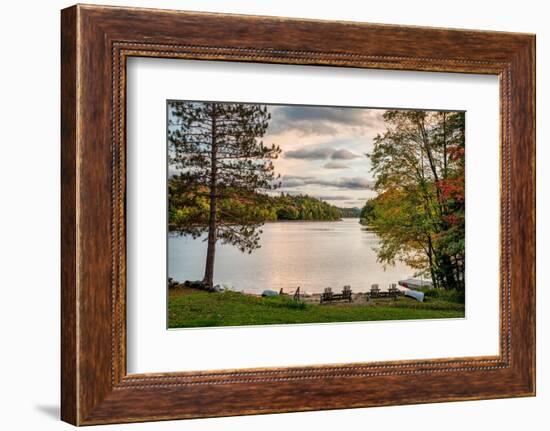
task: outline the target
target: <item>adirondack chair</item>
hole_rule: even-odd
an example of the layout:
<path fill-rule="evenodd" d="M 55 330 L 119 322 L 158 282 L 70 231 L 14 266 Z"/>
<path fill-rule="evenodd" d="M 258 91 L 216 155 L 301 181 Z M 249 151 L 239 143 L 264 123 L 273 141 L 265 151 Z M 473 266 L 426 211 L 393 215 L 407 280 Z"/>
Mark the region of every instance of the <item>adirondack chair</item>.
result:
<path fill-rule="evenodd" d="M 342 299 L 347 300 L 350 302 L 352 301 L 352 293 L 351 286 L 347 285 L 343 287 L 342 295 Z"/>
<path fill-rule="evenodd" d="M 320 302 L 322 303 L 325 302 L 329 302 L 332 300 L 333 296 L 332 288 L 330 287 L 326 287 L 328 288 L 325 288 L 323 293 L 320 298 Z"/>
<path fill-rule="evenodd" d="M 400 293 L 399 288 L 398 290 L 395 283 L 392 283 L 389 288 L 388 292 L 388 296 L 391 298 L 397 299 L 399 297 Z"/>
<path fill-rule="evenodd" d="M 368 298 L 369 300 L 372 298 L 376 298 L 380 296 L 380 292 L 379 285 L 377 284 L 372 284 L 371 287 L 370 291 L 368 294 Z"/>
<path fill-rule="evenodd" d="M 321 296 L 320 301 L 321 303 L 328 302 L 343 300 L 352 301 L 352 291 L 350 285 L 345 285 L 341 293 L 336 293 L 338 294 L 333 293 L 331 288 L 325 288 L 324 292 Z"/>

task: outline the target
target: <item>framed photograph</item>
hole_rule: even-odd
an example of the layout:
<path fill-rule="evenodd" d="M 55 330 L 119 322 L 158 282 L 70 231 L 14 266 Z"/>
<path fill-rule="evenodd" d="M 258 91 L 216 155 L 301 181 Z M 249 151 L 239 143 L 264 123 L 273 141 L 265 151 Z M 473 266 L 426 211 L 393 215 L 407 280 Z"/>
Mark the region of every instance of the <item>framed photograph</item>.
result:
<path fill-rule="evenodd" d="M 521 34 L 81 5 L 62 10 L 62 398 L 61 419 L 76 425 L 83 425 L 528 396 L 535 395 L 535 36 Z"/>
<path fill-rule="evenodd" d="M 444 318 L 465 318 L 465 112 L 267 104 L 167 100 L 168 180 L 168 328 L 177 328 Z"/>

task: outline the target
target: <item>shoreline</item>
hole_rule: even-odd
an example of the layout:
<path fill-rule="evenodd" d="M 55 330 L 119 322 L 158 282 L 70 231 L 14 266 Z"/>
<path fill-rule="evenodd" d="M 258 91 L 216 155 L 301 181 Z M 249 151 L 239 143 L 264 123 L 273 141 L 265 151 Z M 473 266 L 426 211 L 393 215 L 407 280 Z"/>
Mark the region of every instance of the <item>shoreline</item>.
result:
<path fill-rule="evenodd" d="M 301 219 L 291 220 L 267 220 L 263 222 L 263 224 L 276 223 L 291 223 L 302 222 L 306 222 L 310 223 L 310 222 L 314 223 L 331 222 L 340 222 L 344 220 L 344 218 L 339 218 L 341 219 L 333 220 L 311 219 L 307 219 L 299 220 Z"/>
<path fill-rule="evenodd" d="M 347 220 L 360 220 L 360 217 L 343 217 L 335 220 L 317 219 L 307 219 L 285 220 L 266 220 L 262 222 L 262 224 L 283 223 L 310 223 L 337 222 L 341 222 Z M 178 232 L 168 230 L 168 234 L 178 234 Z M 359 225 L 364 226 L 360 222 L 358 222 Z"/>
<path fill-rule="evenodd" d="M 169 291 L 174 293 L 179 292 L 183 294 L 197 292 L 219 293 L 230 292 L 244 295 L 249 297 L 258 298 L 263 298 L 262 292 L 247 292 L 243 290 L 223 288 L 221 291 L 209 291 L 205 289 L 194 287 L 180 282 L 169 285 Z M 304 292 L 299 294 L 299 300 L 307 304 L 319 304 L 323 293 L 319 292 Z M 366 291 L 352 292 L 352 302 L 345 302 L 345 304 L 354 305 L 363 305 L 369 302 L 367 299 L 368 290 Z M 295 291 L 284 292 L 282 293 L 278 293 L 272 297 L 284 297 L 292 299 L 294 295 Z M 398 290 L 403 294 L 408 289 L 401 286 L 397 285 Z M 340 290 L 334 290 L 334 294 L 339 294 Z M 389 298 L 377 298 L 376 299 L 386 300 Z M 389 289 L 381 289 L 381 291 L 386 291 Z"/>

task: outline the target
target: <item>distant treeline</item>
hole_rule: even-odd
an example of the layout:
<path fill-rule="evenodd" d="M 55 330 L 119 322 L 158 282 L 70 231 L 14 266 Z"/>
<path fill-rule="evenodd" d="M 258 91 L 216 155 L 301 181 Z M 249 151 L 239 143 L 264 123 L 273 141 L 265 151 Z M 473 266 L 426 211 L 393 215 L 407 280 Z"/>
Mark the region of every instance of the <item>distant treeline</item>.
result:
<path fill-rule="evenodd" d="M 339 208 L 342 213 L 342 217 L 345 218 L 359 218 L 361 213 L 361 209 L 356 207 L 351 207 L 353 208 Z"/>
<path fill-rule="evenodd" d="M 270 221 L 298 221 L 302 220 L 319 221 L 335 221 L 349 217 L 359 217 L 360 208 L 340 208 L 316 198 L 306 195 L 292 195 L 283 193 L 273 196 L 260 193 L 252 193 L 232 188 L 218 190 L 217 196 L 218 200 L 217 210 L 220 223 L 231 226 L 235 220 L 246 221 L 248 225 L 255 225 Z M 209 218 L 209 205 L 210 195 L 208 189 L 204 187 L 194 187 L 185 177 L 174 176 L 169 181 L 169 230 L 175 232 L 199 232 L 201 226 L 207 225 Z"/>
<path fill-rule="evenodd" d="M 319 199 L 306 195 L 297 195 L 281 194 L 280 196 L 270 197 L 271 207 L 271 212 L 269 220 L 338 220 L 342 218 L 355 217 L 359 217 L 360 208 L 340 208 L 329 204 Z"/>

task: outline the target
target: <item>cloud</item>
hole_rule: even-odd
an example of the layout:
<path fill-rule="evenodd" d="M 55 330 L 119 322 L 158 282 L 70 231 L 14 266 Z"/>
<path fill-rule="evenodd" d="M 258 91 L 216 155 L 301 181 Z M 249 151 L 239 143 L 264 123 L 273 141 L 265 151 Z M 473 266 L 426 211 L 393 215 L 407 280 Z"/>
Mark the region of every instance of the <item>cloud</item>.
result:
<path fill-rule="evenodd" d="M 291 188 L 298 187 L 306 185 L 306 177 L 305 177 L 283 176 L 281 180 L 281 186 L 284 188 Z"/>
<path fill-rule="evenodd" d="M 374 182 L 366 178 L 360 177 L 339 178 L 333 179 L 327 179 L 303 176 L 282 176 L 282 188 L 292 188 L 310 185 L 317 185 L 338 188 L 338 189 L 361 190 L 365 190 L 372 189 Z"/>
<path fill-rule="evenodd" d="M 375 109 L 344 107 L 301 106 L 276 106 L 271 108 L 272 119 L 267 133 L 275 134 L 286 131 L 293 130 L 305 135 L 333 135 L 340 134 L 343 128 L 351 128 L 359 130 L 366 129 L 380 129 L 383 125 L 384 121 L 382 116 L 385 110 L 381 109 Z"/>
<path fill-rule="evenodd" d="M 290 159 L 315 160 L 325 160 L 329 158 L 340 160 L 349 160 L 362 157 L 362 156 L 354 153 L 346 149 L 337 149 L 321 145 L 322 146 L 308 147 L 304 147 L 294 150 L 284 152 L 283 157 Z"/>
<path fill-rule="evenodd" d="M 374 182 L 365 178 L 359 177 L 355 177 L 351 178 L 343 178 L 336 180 L 336 185 L 333 186 L 347 189 L 370 189 L 374 186 Z"/>
<path fill-rule="evenodd" d="M 350 167 L 345 163 L 341 162 L 340 162 L 330 161 L 323 165 L 324 168 L 327 169 L 346 169 Z"/>
<path fill-rule="evenodd" d="M 287 151 L 283 154 L 285 158 L 296 159 L 315 160 L 326 159 L 331 156 L 334 150 L 330 148 L 309 148 L 305 147 L 297 150 Z"/>
<path fill-rule="evenodd" d="M 338 149 L 340 150 L 336 150 L 332 153 L 331 158 L 334 159 L 348 160 L 361 157 L 361 156 L 354 153 L 346 149 Z"/>

